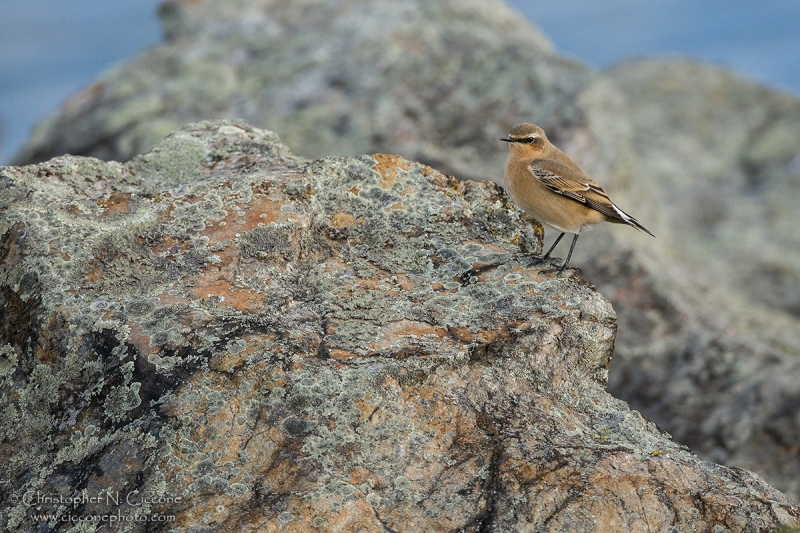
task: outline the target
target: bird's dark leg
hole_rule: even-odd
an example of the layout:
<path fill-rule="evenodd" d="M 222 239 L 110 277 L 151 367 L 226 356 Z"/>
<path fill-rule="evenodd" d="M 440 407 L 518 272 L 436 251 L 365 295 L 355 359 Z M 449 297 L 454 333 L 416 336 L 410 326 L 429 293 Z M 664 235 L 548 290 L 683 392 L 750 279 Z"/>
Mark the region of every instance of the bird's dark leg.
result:
<path fill-rule="evenodd" d="M 545 260 L 549 258 L 551 253 L 563 237 L 566 234 L 562 232 L 557 238 L 544 256 L 542 256 L 542 260 Z M 574 247 L 574 242 L 573 245 Z"/>
<path fill-rule="evenodd" d="M 579 234 L 575 234 L 575 237 L 574 237 L 567 257 L 563 265 L 559 268 L 559 272 L 563 271 L 568 265 L 572 254 L 576 243 L 579 236 Z M 562 235 L 563 237 L 563 232 Z"/>

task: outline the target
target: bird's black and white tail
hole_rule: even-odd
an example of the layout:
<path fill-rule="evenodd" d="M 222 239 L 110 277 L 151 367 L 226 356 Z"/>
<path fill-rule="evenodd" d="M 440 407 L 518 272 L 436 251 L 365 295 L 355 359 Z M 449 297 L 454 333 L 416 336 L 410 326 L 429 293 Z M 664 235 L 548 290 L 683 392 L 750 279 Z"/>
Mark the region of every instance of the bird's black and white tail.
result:
<path fill-rule="evenodd" d="M 639 230 L 643 231 L 654 237 L 656 236 L 648 230 L 637 221 L 637 220 L 620 209 L 612 202 L 612 206 L 616 214 L 618 214 L 621 221 Z"/>

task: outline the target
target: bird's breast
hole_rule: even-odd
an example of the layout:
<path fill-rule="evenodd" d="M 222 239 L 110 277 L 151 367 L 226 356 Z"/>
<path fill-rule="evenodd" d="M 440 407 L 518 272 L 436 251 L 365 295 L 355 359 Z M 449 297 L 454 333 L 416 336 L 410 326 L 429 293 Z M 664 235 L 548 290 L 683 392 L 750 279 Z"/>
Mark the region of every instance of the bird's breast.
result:
<path fill-rule="evenodd" d="M 541 222 L 562 232 L 569 233 L 580 233 L 589 226 L 602 222 L 605 218 L 602 214 L 589 208 L 583 204 L 551 190 L 537 179 L 529 169 L 529 162 L 512 161 L 507 162 L 504 178 L 504 185 L 512 201 L 528 214 Z"/>

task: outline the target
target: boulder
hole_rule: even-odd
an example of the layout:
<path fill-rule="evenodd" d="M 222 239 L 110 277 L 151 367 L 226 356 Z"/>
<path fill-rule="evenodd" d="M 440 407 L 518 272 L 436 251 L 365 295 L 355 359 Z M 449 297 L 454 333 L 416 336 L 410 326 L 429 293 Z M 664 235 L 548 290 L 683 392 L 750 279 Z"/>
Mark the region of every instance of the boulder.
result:
<path fill-rule="evenodd" d="M 218 118 L 242 118 L 277 132 L 296 153 L 306 156 L 349 155 L 386 151 L 423 161 L 466 179 L 501 181 L 505 149 L 496 141 L 524 115 L 543 124 L 560 125 L 574 112 L 574 97 L 591 75 L 585 65 L 557 56 L 546 38 L 500 0 L 340 0 L 322 3 L 312 0 L 216 0 L 194 1 L 168 0 L 160 9 L 166 41 L 107 74 L 66 102 L 58 114 L 41 123 L 15 159 L 15 164 L 38 162 L 67 153 L 123 162 L 146 150 L 167 134 L 191 121 Z"/>
<path fill-rule="evenodd" d="M 458 178 L 501 181 L 506 148 L 498 140 L 515 122 L 535 121 L 611 194 L 612 198 L 658 236 L 656 240 L 625 227 L 601 228 L 581 238 L 573 261 L 614 305 L 621 323 L 616 365 L 611 370 L 610 389 L 708 460 L 752 469 L 800 503 L 800 324 L 800 237 L 795 229 L 800 203 L 800 103 L 797 98 L 762 87 L 715 67 L 684 60 L 647 60 L 624 63 L 600 75 L 556 53 L 543 35 L 499 0 L 340 0 L 322 3 L 309 0 L 168 0 L 160 9 L 166 41 L 111 71 L 68 101 L 58 114 L 41 123 L 15 161 L 29 164 L 67 153 L 124 161 L 154 145 L 158 139 L 194 119 L 245 117 L 250 123 L 275 130 L 299 155 L 314 157 L 389 152 L 430 165 Z"/>
<path fill-rule="evenodd" d="M 496 184 L 459 181 L 420 163 L 385 154 L 310 160 L 294 156 L 274 135 L 236 120 L 190 124 L 124 165 L 68 155 L 36 166 L 0 168 L 0 434 L 2 438 L 0 517 L 6 530 L 37 531 L 90 515 L 111 516 L 126 531 L 605 531 L 770 531 L 800 520 L 800 509 L 752 472 L 704 462 L 605 390 L 616 330 L 615 313 L 606 298 L 572 270 L 560 275 L 531 257 L 541 250 L 541 228 L 522 219 Z"/>

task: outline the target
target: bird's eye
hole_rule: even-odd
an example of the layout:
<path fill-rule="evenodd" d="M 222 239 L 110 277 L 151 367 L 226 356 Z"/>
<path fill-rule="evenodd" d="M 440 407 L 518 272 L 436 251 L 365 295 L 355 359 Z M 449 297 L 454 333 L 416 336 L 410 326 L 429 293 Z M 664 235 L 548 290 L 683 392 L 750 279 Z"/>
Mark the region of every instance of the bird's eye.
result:
<path fill-rule="evenodd" d="M 525 143 L 530 144 L 532 144 L 535 140 L 536 138 L 532 136 L 525 139 Z"/>

